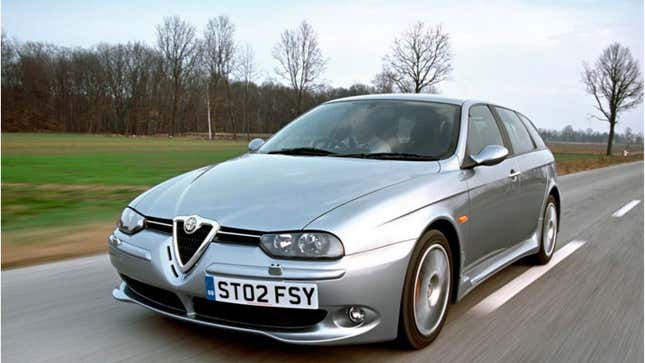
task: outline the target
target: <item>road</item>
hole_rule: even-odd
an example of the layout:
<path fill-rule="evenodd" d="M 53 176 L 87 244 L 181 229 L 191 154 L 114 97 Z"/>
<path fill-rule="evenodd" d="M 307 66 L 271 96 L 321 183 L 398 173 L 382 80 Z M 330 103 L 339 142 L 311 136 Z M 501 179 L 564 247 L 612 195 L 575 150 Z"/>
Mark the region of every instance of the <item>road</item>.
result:
<path fill-rule="evenodd" d="M 643 163 L 639 162 L 564 176 L 559 179 L 564 202 L 558 253 L 565 257 L 545 271 L 520 263 L 514 264 L 480 286 L 458 304 L 451 306 L 447 323 L 439 337 L 430 347 L 420 351 L 405 351 L 390 343 L 336 347 L 305 347 L 280 344 L 266 338 L 195 326 L 160 316 L 135 305 L 118 303 L 112 299 L 111 292 L 119 280 L 105 255 L 83 258 L 2 272 L 2 362 L 82 361 L 97 362 L 130 361 L 181 362 L 187 361 L 286 362 L 326 360 L 360 362 L 386 361 L 391 362 L 521 362 L 630 362 L 643 360 L 643 203 L 639 204 L 619 217 L 611 216 L 633 200 L 643 201 Z M 478 307 L 492 301 L 489 309 L 483 312 Z M 569 250 L 562 249 L 570 240 Z"/>

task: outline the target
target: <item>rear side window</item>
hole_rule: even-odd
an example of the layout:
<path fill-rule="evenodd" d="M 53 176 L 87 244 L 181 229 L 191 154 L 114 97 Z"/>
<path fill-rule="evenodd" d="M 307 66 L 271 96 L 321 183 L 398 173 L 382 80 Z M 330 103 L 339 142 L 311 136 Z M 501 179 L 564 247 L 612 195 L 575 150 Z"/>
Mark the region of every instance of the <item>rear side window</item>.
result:
<path fill-rule="evenodd" d="M 541 149 L 546 147 L 546 146 L 538 131 L 532 122 L 527 118 L 523 115 L 519 113 L 516 113 L 519 117 L 524 123 L 537 147 Z"/>
<path fill-rule="evenodd" d="M 504 145 L 500 131 L 493 115 L 488 107 L 484 105 L 477 105 L 470 108 L 469 113 L 469 120 L 468 143 L 467 145 L 469 154 L 478 154 L 485 146 L 492 145 Z"/>
<path fill-rule="evenodd" d="M 527 129 L 517 115 L 513 111 L 503 108 L 495 107 L 495 109 L 499 115 L 510 139 L 514 154 L 519 154 L 531 151 L 535 149 L 535 147 Z"/>

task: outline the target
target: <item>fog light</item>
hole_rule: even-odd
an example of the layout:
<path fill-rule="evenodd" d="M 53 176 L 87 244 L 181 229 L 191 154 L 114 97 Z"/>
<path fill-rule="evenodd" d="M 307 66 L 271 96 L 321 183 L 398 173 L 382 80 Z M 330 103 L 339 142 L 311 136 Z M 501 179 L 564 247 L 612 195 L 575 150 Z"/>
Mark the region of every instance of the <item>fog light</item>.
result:
<path fill-rule="evenodd" d="M 358 324 L 362 323 L 364 321 L 365 317 L 365 311 L 360 307 L 356 306 L 352 306 L 348 308 L 347 313 L 348 317 L 353 323 Z"/>

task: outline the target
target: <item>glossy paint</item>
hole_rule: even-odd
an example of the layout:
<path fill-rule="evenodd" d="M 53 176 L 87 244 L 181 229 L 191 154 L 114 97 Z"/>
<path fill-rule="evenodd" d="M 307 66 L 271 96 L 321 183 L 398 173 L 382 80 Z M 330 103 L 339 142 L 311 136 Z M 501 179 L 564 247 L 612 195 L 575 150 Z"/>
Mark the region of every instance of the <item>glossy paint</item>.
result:
<path fill-rule="evenodd" d="M 269 232 L 308 230 L 324 231 L 335 234 L 344 244 L 345 257 L 332 261 L 302 261 L 271 258 L 256 246 L 215 243 L 210 244 L 191 270 L 176 277 L 172 272 L 172 257 L 167 254 L 173 238 L 147 229 L 129 237 L 117 230 L 109 239 L 111 262 L 119 272 L 144 282 L 176 293 L 186 308 L 188 314 L 179 316 L 156 308 L 129 296 L 124 283 L 112 293 L 119 300 L 138 303 L 165 314 L 198 323 L 267 335 L 281 341 L 305 344 L 361 343 L 394 339 L 397 333 L 402 288 L 411 252 L 420 236 L 438 223 L 453 229 L 456 237 L 451 242 L 454 267 L 452 274 L 454 299 L 460 299 L 478 284 L 515 260 L 537 252 L 541 241 L 545 202 L 550 192 L 557 188 L 553 154 L 544 148 L 520 155 L 511 154 L 497 165 L 465 167 L 469 108 L 482 101 L 449 99 L 426 95 L 380 95 L 355 97 L 349 99 L 398 99 L 452 103 L 461 106 L 460 135 L 455 154 L 448 159 L 437 161 L 406 161 L 260 154 L 250 153 L 235 159 L 180 175 L 151 189 L 135 199 L 130 206 L 145 216 L 169 219 L 184 215 L 196 215 L 216 221 L 223 227 Z M 327 319 L 312 328 L 284 331 L 201 321 L 192 311 L 192 298 L 205 296 L 204 277 L 205 273 L 243 278 L 313 282 L 319 285 L 319 306 L 328 311 Z M 366 309 L 366 321 L 354 327 L 344 314 L 349 305 L 360 305 Z M 284 275 L 276 276 L 268 273 L 271 264 L 281 264 Z M 457 222 L 460 216 L 468 216 L 466 223 Z"/>

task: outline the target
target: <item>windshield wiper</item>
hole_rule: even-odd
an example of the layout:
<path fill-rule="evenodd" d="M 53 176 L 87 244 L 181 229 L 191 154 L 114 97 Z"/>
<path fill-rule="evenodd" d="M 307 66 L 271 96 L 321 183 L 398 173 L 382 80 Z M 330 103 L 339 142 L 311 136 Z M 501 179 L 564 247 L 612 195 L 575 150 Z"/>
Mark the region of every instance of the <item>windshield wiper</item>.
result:
<path fill-rule="evenodd" d="M 440 159 L 433 156 L 410 153 L 390 152 L 368 153 L 348 153 L 344 154 L 316 148 L 308 147 L 299 147 L 297 148 L 288 148 L 270 151 L 266 154 L 302 155 L 300 156 L 325 156 L 357 158 L 374 159 L 401 160 L 435 161 Z"/>
<path fill-rule="evenodd" d="M 299 147 L 297 148 L 288 148 L 270 151 L 266 154 L 274 154 L 295 155 L 323 156 L 330 155 L 335 153 L 327 150 L 309 147 Z"/>
<path fill-rule="evenodd" d="M 337 157 L 350 157 L 370 159 L 377 159 L 400 160 L 408 160 L 431 161 L 435 161 L 440 159 L 433 156 L 410 153 L 390 152 L 380 152 L 378 153 L 357 153 L 341 154 L 337 154 L 331 155 Z"/>

